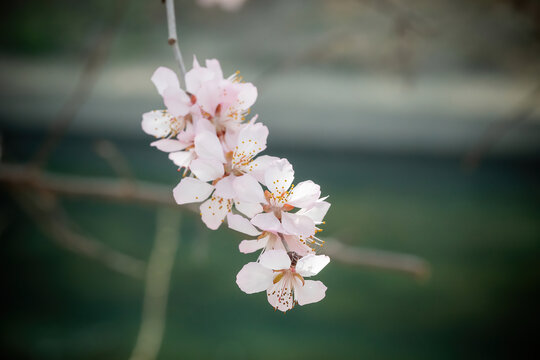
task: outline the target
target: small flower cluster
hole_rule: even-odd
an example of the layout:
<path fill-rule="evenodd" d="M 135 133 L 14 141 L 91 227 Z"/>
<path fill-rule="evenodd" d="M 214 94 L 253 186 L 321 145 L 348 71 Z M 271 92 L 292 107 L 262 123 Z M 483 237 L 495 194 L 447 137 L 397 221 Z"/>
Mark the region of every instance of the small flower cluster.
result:
<path fill-rule="evenodd" d="M 247 294 L 266 291 L 269 303 L 276 309 L 285 312 L 297 304 L 303 305 L 319 301 L 325 297 L 326 287 L 322 282 L 303 279 L 317 274 L 329 263 L 329 257 L 316 254 L 315 248 L 324 244 L 316 235 L 330 205 L 321 195 L 320 186 L 308 180 L 293 186 L 294 170 L 288 160 L 266 155 L 258 156 L 266 147 L 268 129 L 254 117 L 246 120 L 257 97 L 257 89 L 250 83 L 243 82 L 238 72 L 224 79 L 218 60 L 208 60 L 202 67 L 195 58 L 193 67 L 185 76 L 186 90 L 181 89 L 178 78 L 171 69 L 159 67 L 152 76 L 152 80 L 163 100 L 167 110 L 157 110 L 143 114 L 142 127 L 145 132 L 159 139 L 150 144 L 165 152 L 183 175 L 181 181 L 172 191 L 177 204 L 200 203 L 200 216 L 208 228 L 217 230 L 225 220 L 230 228 L 256 238 L 242 241 L 238 247 L 243 254 L 261 251 L 257 261 L 246 264 L 237 275 L 237 285 Z"/>

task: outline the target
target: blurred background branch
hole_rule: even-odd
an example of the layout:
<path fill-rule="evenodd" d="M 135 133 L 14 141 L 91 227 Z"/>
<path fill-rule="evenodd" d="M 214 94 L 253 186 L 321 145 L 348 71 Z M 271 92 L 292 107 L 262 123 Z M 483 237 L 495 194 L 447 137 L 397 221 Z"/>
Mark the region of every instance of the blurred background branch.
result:
<path fill-rule="evenodd" d="M 462 166 L 465 170 L 472 171 L 479 167 L 481 162 L 497 144 L 517 126 L 521 123 L 527 121 L 540 107 L 540 83 L 533 89 L 508 116 L 493 122 L 489 125 L 484 134 L 462 159 Z"/>
<path fill-rule="evenodd" d="M 57 114 L 55 119 L 51 122 L 48 134 L 37 150 L 32 160 L 32 165 L 38 168 L 46 167 L 48 161 L 58 144 L 65 135 L 70 125 L 74 120 L 80 110 L 87 101 L 99 77 L 108 56 L 116 34 L 127 11 L 127 6 L 131 0 L 120 0 L 115 2 L 113 12 L 99 34 L 89 52 L 77 83 L 74 89 Z"/>
<path fill-rule="evenodd" d="M 173 206 L 178 210 L 178 206 L 174 203 L 170 186 L 134 181 L 127 184 L 122 179 L 81 177 L 69 175 L 62 175 L 45 172 L 37 172 L 31 168 L 11 165 L 0 165 L 0 183 L 18 188 L 21 192 L 29 190 L 49 192 L 57 195 L 96 198 L 109 201 L 132 203 L 141 203 L 156 206 Z M 359 266 L 400 272 L 417 277 L 426 277 L 429 273 L 429 264 L 424 260 L 410 255 L 388 252 L 377 251 L 348 246 L 335 240 L 330 240 L 325 245 L 325 253 L 334 257 L 336 261 Z M 183 205 L 181 209 L 186 209 L 199 214 L 198 205 Z"/>
<path fill-rule="evenodd" d="M 166 322 L 166 312 L 172 271 L 180 239 L 180 213 L 167 209 L 160 209 L 157 211 L 156 232 L 153 246 L 149 257 L 145 281 L 143 307 L 141 323 L 136 343 L 130 360 L 153 360 L 157 358 L 162 343 Z"/>
<path fill-rule="evenodd" d="M 41 230 L 60 246 L 79 255 L 84 256 L 100 263 L 112 270 L 137 279 L 142 279 L 145 268 L 145 263 L 126 254 L 113 249 L 101 242 L 90 237 L 80 234 L 72 229 L 69 218 L 59 203 L 56 194 L 20 189 L 12 192 L 13 197 L 20 206 Z"/>

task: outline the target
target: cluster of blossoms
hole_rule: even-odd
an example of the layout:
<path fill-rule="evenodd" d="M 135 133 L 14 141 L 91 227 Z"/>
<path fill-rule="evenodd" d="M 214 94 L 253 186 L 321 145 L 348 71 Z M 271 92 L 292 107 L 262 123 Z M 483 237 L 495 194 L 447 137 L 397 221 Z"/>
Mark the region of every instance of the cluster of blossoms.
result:
<path fill-rule="evenodd" d="M 219 61 L 208 59 L 203 67 L 195 59 L 193 67 L 185 76 L 186 90 L 181 89 L 178 78 L 171 69 L 159 67 L 152 76 L 152 80 L 163 100 L 166 110 L 157 110 L 143 114 L 142 127 L 145 132 L 159 139 L 150 144 L 165 152 L 183 175 L 181 181 L 172 191 L 177 204 L 200 203 L 200 216 L 208 228 L 216 230 L 225 222 L 232 229 L 254 237 L 240 243 L 239 248 L 242 253 L 261 251 L 257 261 L 246 264 L 237 275 L 237 283 L 241 290 L 249 294 L 266 290 L 269 302 L 275 309 L 286 312 L 296 304 L 303 305 L 323 300 L 327 288 L 322 282 L 303 279 L 315 275 L 328 264 L 329 258 L 324 255 L 317 255 L 315 249 L 324 243 L 316 237 L 330 204 L 321 195 L 320 187 L 308 179 L 294 186 L 294 170 L 288 160 L 266 155 L 258 156 L 266 147 L 268 129 L 254 117 L 246 121 L 249 111 L 257 97 L 257 89 L 250 83 L 242 82 L 238 72 L 224 79 Z"/>

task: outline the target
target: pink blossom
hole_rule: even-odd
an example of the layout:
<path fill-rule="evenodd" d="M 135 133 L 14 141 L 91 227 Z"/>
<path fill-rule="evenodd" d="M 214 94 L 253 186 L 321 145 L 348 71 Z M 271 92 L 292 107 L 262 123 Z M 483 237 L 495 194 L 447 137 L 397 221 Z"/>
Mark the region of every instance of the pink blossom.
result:
<path fill-rule="evenodd" d="M 219 63 L 216 59 L 206 60 L 206 67 L 201 67 L 195 57 L 193 67 L 186 75 L 186 85 L 187 91 L 195 97 L 197 103 L 205 117 L 212 121 L 218 134 L 223 134 L 229 129 L 236 129 L 245 119 L 245 117 L 249 112 L 250 107 L 254 104 L 257 97 L 257 89 L 250 83 L 243 83 L 237 73 L 236 73 L 225 79 Z"/>
<path fill-rule="evenodd" d="M 309 255 L 302 257 L 295 253 L 282 250 L 269 250 L 260 256 L 259 262 L 252 262 L 245 265 L 237 275 L 236 282 L 241 290 L 248 294 L 266 291 L 269 303 L 277 310 L 285 312 L 293 308 L 295 304 L 304 305 L 320 301 L 324 298 L 327 288 L 322 282 L 304 279 L 318 274 L 330 261 L 329 257 L 322 255 Z"/>

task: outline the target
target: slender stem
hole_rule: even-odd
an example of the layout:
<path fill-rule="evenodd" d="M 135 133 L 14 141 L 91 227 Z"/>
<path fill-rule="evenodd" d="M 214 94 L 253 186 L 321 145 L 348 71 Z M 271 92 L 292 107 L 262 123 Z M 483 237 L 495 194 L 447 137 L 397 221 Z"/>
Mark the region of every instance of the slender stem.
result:
<path fill-rule="evenodd" d="M 281 242 L 286 251 L 288 252 L 290 251 L 282 235 L 279 235 Z"/>
<path fill-rule="evenodd" d="M 174 4 L 174 0 L 166 0 L 165 3 L 167 15 L 168 29 L 168 44 L 172 47 L 175 59 L 180 67 L 181 75 L 181 83 L 185 83 L 185 74 L 186 72 L 181 52 L 178 43 L 178 39 L 176 27 L 175 13 Z"/>

